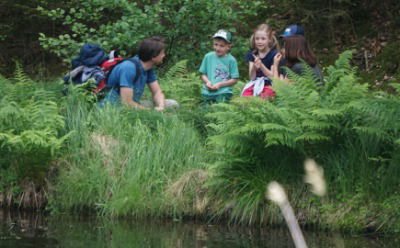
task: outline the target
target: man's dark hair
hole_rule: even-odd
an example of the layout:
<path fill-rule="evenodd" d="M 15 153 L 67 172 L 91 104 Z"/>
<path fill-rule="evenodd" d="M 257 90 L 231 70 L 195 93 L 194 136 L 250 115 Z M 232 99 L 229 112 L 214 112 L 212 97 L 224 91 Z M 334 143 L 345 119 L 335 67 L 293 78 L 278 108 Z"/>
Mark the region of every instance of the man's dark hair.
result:
<path fill-rule="evenodd" d="M 138 53 L 137 51 L 138 56 L 141 61 L 146 62 L 157 56 L 161 53 L 161 51 L 165 49 L 164 39 L 162 37 L 154 36 L 156 37 L 147 38 L 142 41 L 138 46 Z"/>

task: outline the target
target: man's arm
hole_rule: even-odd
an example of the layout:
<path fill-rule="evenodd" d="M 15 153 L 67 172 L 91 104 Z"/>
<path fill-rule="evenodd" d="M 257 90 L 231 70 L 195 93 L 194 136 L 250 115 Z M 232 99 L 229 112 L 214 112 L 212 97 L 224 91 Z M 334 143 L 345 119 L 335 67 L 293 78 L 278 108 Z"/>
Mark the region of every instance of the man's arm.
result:
<path fill-rule="evenodd" d="M 121 101 L 124 105 L 139 109 L 148 109 L 148 108 L 144 106 L 139 104 L 132 100 L 133 98 L 133 89 L 128 87 L 121 87 L 120 90 L 120 95 Z"/>
<path fill-rule="evenodd" d="M 162 91 L 158 82 L 158 80 L 148 84 L 149 87 L 152 93 L 153 99 L 153 100 L 156 105 L 155 109 L 160 111 L 165 109 L 165 97 Z"/>

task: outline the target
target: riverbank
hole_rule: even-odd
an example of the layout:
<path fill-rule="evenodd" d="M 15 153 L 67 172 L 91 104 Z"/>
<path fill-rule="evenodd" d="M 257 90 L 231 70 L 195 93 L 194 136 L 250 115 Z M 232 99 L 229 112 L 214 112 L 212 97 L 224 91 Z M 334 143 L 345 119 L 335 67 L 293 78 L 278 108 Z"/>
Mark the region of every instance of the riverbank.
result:
<path fill-rule="evenodd" d="M 368 85 L 362 83 L 350 63 L 351 53 L 347 52 L 340 57 L 335 64 L 327 68 L 325 85 L 321 89 L 310 77 L 297 78 L 295 84 L 273 83 L 278 96 L 272 102 L 259 99 L 236 98 L 229 104 L 220 104 L 205 108 L 198 108 L 197 76 L 186 72 L 160 81 L 168 98 L 183 99 L 181 109 L 162 113 L 109 107 L 101 109 L 94 107 L 93 99 L 84 88 L 71 88 L 67 97 L 60 96 L 61 85 L 52 83 L 42 84 L 32 82 L 22 75 L 17 81 L 1 78 L 0 83 L 1 91 L 10 93 L 0 97 L 0 143 L 0 153 L 9 155 L 1 158 L 0 204 L 24 207 L 24 199 L 34 207 L 41 194 L 43 206 L 55 215 L 65 212 L 81 213 L 87 211 L 115 218 L 119 217 L 184 219 L 197 218 L 213 222 L 224 221 L 240 225 L 261 226 L 284 225 L 279 209 L 265 198 L 266 185 L 273 180 L 283 184 L 301 225 L 330 230 L 345 230 L 351 232 L 397 233 L 400 217 L 397 210 L 400 199 L 398 188 L 400 153 L 399 143 L 400 125 L 398 121 L 400 101 L 398 94 L 368 91 Z M 329 193 L 321 199 L 313 196 L 304 181 L 303 161 L 313 157 L 324 170 Z M 236 96 L 243 85 L 242 81 L 235 89 Z M 393 91 L 400 89 L 399 84 L 393 84 Z"/>

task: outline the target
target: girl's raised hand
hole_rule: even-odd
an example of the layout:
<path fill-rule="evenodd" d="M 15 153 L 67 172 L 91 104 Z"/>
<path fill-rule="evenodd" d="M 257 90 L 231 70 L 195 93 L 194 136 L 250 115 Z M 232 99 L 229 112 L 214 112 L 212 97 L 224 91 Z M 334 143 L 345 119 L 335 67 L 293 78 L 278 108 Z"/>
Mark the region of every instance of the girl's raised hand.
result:
<path fill-rule="evenodd" d="M 252 56 L 254 57 L 254 66 L 258 69 L 262 68 L 261 67 L 262 62 L 259 56 L 257 56 L 253 54 Z"/>
<path fill-rule="evenodd" d="M 277 53 L 274 57 L 274 65 L 279 65 L 280 62 L 282 58 L 282 54 L 281 53 Z"/>

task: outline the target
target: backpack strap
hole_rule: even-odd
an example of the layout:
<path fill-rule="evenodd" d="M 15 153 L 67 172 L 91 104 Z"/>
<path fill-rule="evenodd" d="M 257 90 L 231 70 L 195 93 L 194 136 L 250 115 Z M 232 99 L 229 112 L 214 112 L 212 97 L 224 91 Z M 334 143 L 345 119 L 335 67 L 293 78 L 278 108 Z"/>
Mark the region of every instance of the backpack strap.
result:
<path fill-rule="evenodd" d="M 132 58 L 128 59 L 125 59 L 132 62 L 135 66 L 136 70 L 136 74 L 134 78 L 133 83 L 137 82 L 137 81 L 139 78 L 141 74 L 141 71 L 138 63 L 139 63 L 138 61 Z"/>
<path fill-rule="evenodd" d="M 136 72 L 135 76 L 133 80 L 133 85 L 138 80 L 141 74 L 141 72 L 138 61 L 134 60 L 136 59 L 130 58 L 129 59 L 125 59 L 120 61 L 118 64 L 119 64 L 125 61 L 129 61 L 133 63 L 135 66 Z M 112 75 L 111 74 L 113 70 L 116 66 L 116 65 L 109 71 L 108 75 Z M 107 85 L 108 83 L 109 77 L 107 77 Z"/>

